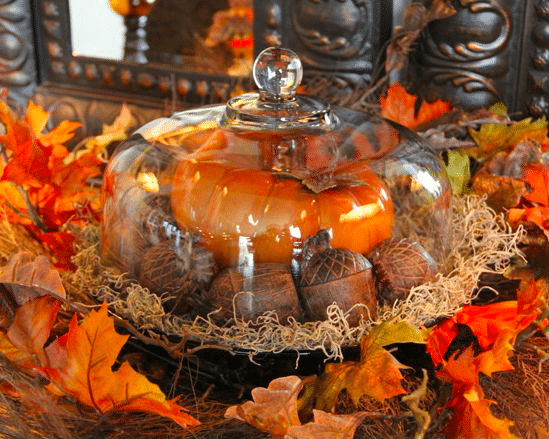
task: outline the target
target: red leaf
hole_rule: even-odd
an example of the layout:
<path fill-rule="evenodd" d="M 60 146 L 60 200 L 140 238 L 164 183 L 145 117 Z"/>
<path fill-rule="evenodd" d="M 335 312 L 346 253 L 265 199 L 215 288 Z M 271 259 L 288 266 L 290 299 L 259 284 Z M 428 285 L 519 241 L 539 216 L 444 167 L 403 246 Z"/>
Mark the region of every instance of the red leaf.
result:
<path fill-rule="evenodd" d="M 51 252 L 54 260 L 54 264 L 56 268 L 64 270 L 70 270 L 74 269 L 71 259 L 74 254 L 74 243 L 75 237 L 69 233 L 61 231 L 59 232 L 37 233 L 36 236 Z"/>
<path fill-rule="evenodd" d="M 3 173 L 2 180 L 7 180 L 19 185 L 25 186 L 26 185 L 35 187 L 39 187 L 50 179 L 52 175 L 48 165 L 51 149 L 45 147 L 37 140 L 33 138 L 29 138 L 28 140 L 17 144 L 17 148 L 5 168 Z"/>

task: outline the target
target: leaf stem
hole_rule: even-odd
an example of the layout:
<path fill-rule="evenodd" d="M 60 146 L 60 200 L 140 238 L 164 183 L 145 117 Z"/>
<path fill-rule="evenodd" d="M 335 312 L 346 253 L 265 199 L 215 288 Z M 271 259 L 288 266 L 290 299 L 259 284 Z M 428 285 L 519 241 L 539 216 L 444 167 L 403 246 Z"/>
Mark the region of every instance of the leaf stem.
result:
<path fill-rule="evenodd" d="M 414 438 L 417 439 L 424 439 L 426 433 L 431 423 L 431 417 L 429 413 L 419 407 L 420 400 L 425 397 L 427 393 L 428 376 L 427 371 L 423 368 L 423 380 L 419 387 L 413 392 L 402 397 L 402 401 L 409 407 L 418 425 Z"/>
<path fill-rule="evenodd" d="M 32 203 L 29 195 L 27 191 L 21 186 L 17 185 L 18 192 L 23 196 L 29 214 L 32 221 L 40 230 L 40 231 L 44 233 L 53 232 L 54 230 L 48 227 L 44 222 L 40 216 L 36 208 Z"/>

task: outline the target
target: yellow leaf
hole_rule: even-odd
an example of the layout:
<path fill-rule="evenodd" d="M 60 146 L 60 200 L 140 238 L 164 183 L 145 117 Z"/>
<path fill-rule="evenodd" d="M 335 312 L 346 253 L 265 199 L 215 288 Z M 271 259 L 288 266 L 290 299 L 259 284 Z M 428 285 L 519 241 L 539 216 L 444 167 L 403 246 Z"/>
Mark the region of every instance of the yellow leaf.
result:
<path fill-rule="evenodd" d="M 538 142 L 541 145 L 547 145 L 547 121 L 544 117 L 533 122 L 531 118 L 527 118 L 517 122 L 494 124 L 483 124 L 478 131 L 471 129 L 468 131 L 478 147 L 474 148 L 469 148 L 465 151 L 475 159 L 482 161 L 491 157 L 496 153 L 500 151 L 510 151 L 519 143 L 525 139 Z"/>
<path fill-rule="evenodd" d="M 55 152 L 56 158 L 62 156 L 62 152 L 67 150 L 65 149 L 58 149 L 66 142 L 71 139 L 76 135 L 75 131 L 82 126 L 79 122 L 64 120 L 52 130 L 45 134 L 43 134 L 38 137 L 41 143 L 45 146 L 49 146 L 56 147 Z"/>
<path fill-rule="evenodd" d="M 373 328 L 368 336 L 361 341 L 361 351 L 364 357 L 367 348 L 372 347 L 382 347 L 397 343 L 409 343 L 424 344 L 428 335 L 427 331 L 419 328 L 405 321 L 394 321 L 390 320 Z"/>
<path fill-rule="evenodd" d="M 491 349 L 481 353 L 475 360 L 477 370 L 488 376 L 491 376 L 493 372 L 508 371 L 514 369 L 509 359 L 513 350 L 513 344 L 516 336 L 516 332 L 512 330 L 506 330 L 499 334 Z"/>
<path fill-rule="evenodd" d="M 43 110 L 40 106 L 35 104 L 31 101 L 29 101 L 28 105 L 26 118 L 31 127 L 32 131 L 35 135 L 39 135 L 45 128 L 47 124 L 49 117 L 49 113 Z"/>
<path fill-rule="evenodd" d="M 300 401 L 300 412 L 306 413 L 313 408 L 329 411 L 335 406 L 341 391 L 345 389 L 356 405 L 362 396 L 367 395 L 381 402 L 394 396 L 406 393 L 401 384 L 403 377 L 399 369 L 408 368 L 398 362 L 383 346 L 399 343 L 425 343 L 426 336 L 423 331 L 405 322 L 388 321 L 377 326 L 366 336 L 361 341 L 361 360 L 357 362 L 330 363 L 326 365 L 324 372 L 306 390 Z"/>
<path fill-rule="evenodd" d="M 127 104 L 123 103 L 119 114 L 111 125 L 103 124 L 102 131 L 102 135 L 105 135 L 122 132 L 125 133 L 129 130 L 133 122 L 133 117 L 129 108 Z"/>

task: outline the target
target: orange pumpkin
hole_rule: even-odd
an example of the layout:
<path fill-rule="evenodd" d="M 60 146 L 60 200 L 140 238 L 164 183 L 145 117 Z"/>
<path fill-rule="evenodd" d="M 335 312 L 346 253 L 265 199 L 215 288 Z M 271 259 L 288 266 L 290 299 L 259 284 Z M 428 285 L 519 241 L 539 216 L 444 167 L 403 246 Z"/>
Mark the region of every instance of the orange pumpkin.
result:
<path fill-rule="evenodd" d="M 333 247 L 345 248 L 364 254 L 391 235 L 393 207 L 388 190 L 382 180 L 363 162 L 350 163 L 336 168 L 331 177 L 333 184 L 317 192 L 311 189 L 291 172 L 274 172 L 276 160 L 273 146 L 278 144 L 289 135 L 257 133 L 239 134 L 218 130 L 213 133 L 200 149 L 178 163 L 172 185 L 172 208 L 176 219 L 182 227 L 200 232 L 203 245 L 214 253 L 217 263 L 221 268 L 238 264 L 246 254 L 253 253 L 255 263 L 273 262 L 289 264 L 294 255 L 299 254 L 305 240 L 322 229 L 331 230 Z M 314 168 L 318 173 L 320 152 L 319 136 L 304 135 L 297 141 L 305 147 L 285 161 L 302 163 L 306 175 Z"/>

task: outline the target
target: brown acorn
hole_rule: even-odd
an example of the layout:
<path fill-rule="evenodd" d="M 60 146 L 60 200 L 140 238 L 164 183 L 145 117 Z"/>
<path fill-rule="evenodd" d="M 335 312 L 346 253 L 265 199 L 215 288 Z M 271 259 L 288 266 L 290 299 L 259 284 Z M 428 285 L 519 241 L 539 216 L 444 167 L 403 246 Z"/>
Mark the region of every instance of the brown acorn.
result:
<path fill-rule="evenodd" d="M 163 305 L 167 311 L 177 314 L 184 314 L 191 311 L 202 293 L 208 286 L 216 270 L 211 252 L 196 244 L 190 246 L 186 255 L 177 250 L 170 241 L 165 241 L 148 248 L 144 253 L 139 274 L 139 281 L 142 286 L 148 288 L 156 294 L 167 294 L 174 297 Z"/>
<path fill-rule="evenodd" d="M 219 311 L 212 314 L 212 318 L 221 323 L 225 323 L 235 316 L 246 321 L 253 320 L 268 311 L 275 311 L 280 322 L 284 324 L 289 316 L 298 319 L 301 314 L 301 310 L 293 278 L 289 267 L 281 264 L 267 263 L 261 263 L 254 266 L 253 271 L 250 275 L 246 276 L 236 268 L 232 267 L 227 268 L 217 275 L 213 281 L 204 302 L 208 305 L 204 312 Z"/>
<path fill-rule="evenodd" d="M 409 295 L 411 288 L 422 284 L 434 278 L 438 270 L 438 265 L 431 255 L 417 242 L 408 238 L 398 239 L 393 238 L 382 242 L 368 254 L 368 259 L 372 262 L 379 303 L 392 305 L 398 300 L 403 300 Z"/>
<path fill-rule="evenodd" d="M 357 307 L 350 314 L 348 320 L 351 325 L 357 325 L 362 317 L 366 319 L 376 317 L 377 307 L 374 282 L 371 264 L 366 257 L 356 252 L 346 249 L 323 246 L 314 254 L 309 254 L 307 245 L 306 245 L 301 275 L 299 292 L 307 318 L 311 320 L 327 320 L 327 307 L 335 302 L 345 313 L 356 304 L 363 304 L 367 307 Z M 319 248 L 317 238 L 313 237 L 316 248 Z"/>

